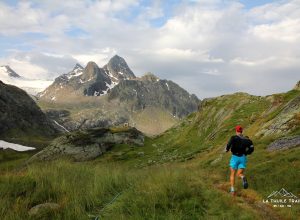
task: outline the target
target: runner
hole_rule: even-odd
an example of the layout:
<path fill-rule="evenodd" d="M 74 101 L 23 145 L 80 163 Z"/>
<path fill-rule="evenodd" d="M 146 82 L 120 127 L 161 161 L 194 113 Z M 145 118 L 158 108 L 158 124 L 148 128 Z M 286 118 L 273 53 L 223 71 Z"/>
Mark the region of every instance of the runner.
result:
<path fill-rule="evenodd" d="M 230 193 L 234 195 L 235 195 L 235 191 L 234 187 L 235 181 L 235 174 L 242 179 L 243 188 L 246 189 L 248 188 L 248 184 L 246 176 L 244 175 L 244 171 L 246 167 L 247 161 L 247 155 L 251 154 L 254 150 L 253 142 L 250 140 L 248 136 L 243 136 L 243 128 L 239 125 L 235 127 L 236 131 L 236 135 L 232 136 L 229 141 L 226 148 L 226 152 L 228 152 L 231 148 L 232 155 L 230 161 L 230 169 L 231 173 L 230 178 Z"/>

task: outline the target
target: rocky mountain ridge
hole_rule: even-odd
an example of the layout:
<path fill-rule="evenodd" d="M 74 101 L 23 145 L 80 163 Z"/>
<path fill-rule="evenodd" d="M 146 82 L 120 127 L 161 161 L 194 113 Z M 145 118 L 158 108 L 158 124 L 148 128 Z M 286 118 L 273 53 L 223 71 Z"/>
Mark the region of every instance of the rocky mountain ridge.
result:
<path fill-rule="evenodd" d="M 107 94 L 109 91 L 121 81 L 124 80 L 135 79 L 135 76 L 128 66 L 126 62 L 122 57 L 116 55 L 109 60 L 109 62 L 102 69 L 94 62 L 90 60 L 84 69 L 80 64 L 76 64 L 73 70 L 56 78 L 52 85 L 50 85 L 44 92 L 37 94 L 40 99 L 56 101 L 64 101 L 66 95 L 71 93 L 77 96 L 99 96 Z"/>
<path fill-rule="evenodd" d="M 96 127 L 116 126 L 125 123 L 129 123 L 144 132 L 150 134 L 158 134 L 173 125 L 179 119 L 196 110 L 200 101 L 195 95 L 192 95 L 172 81 L 160 79 L 152 73 L 147 73 L 141 77 L 136 77 L 123 58 L 115 54 L 108 63 L 101 68 L 94 62 L 89 62 L 85 68 L 76 65 L 73 70 L 56 78 L 53 84 L 44 91 L 38 95 L 38 104 L 43 107 L 44 111 L 50 113 L 52 118 L 68 130 L 85 129 Z M 69 113 L 61 117 L 53 118 L 53 116 L 58 115 L 55 111 L 68 111 Z"/>
<path fill-rule="evenodd" d="M 19 76 L 15 71 L 10 68 L 10 66 L 6 65 L 2 66 L 0 66 L 0 71 L 5 74 L 6 72 L 8 76 L 11 77 L 20 78 L 20 74 Z"/>

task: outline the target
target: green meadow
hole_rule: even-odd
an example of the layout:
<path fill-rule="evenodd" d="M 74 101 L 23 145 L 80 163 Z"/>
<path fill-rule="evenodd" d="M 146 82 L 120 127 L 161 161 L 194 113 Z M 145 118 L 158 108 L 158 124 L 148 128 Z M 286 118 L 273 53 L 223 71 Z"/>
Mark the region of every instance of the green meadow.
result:
<path fill-rule="evenodd" d="M 275 208 L 262 202 L 269 194 L 282 188 L 300 197 L 300 159 L 300 147 L 272 152 L 267 150 L 267 146 L 277 138 L 299 135 L 299 120 L 297 113 L 292 116 L 287 128 L 284 132 L 278 132 L 266 124 L 281 124 L 293 106 L 289 104 L 299 96 L 299 91 L 292 91 L 282 94 L 278 94 L 271 97 L 257 97 L 242 93 L 238 93 L 206 100 L 202 103 L 198 112 L 193 113 L 159 136 L 145 138 L 145 145 L 141 147 L 124 144 L 114 146 L 109 152 L 93 161 L 85 162 L 75 162 L 68 160 L 57 160 L 49 162 L 39 162 L 27 165 L 26 160 L 35 152 L 17 153 L 4 151 L 0 153 L 1 162 L 0 167 L 0 219 L 30 219 L 28 212 L 30 208 L 42 203 L 53 202 L 60 205 L 60 209 L 43 213 L 33 219 L 173 219 L 299 219 L 300 213 L 300 204 L 296 204 L 291 208 Z M 250 136 L 255 145 L 255 152 L 248 157 L 248 166 L 245 172 L 249 182 L 249 189 L 245 190 L 241 188 L 241 181 L 237 179 L 236 186 L 238 190 L 237 196 L 233 197 L 228 192 L 229 171 L 228 166 L 230 153 L 224 153 L 224 148 L 230 136 L 234 134 L 234 127 L 237 123 L 245 127 L 245 134 Z"/>

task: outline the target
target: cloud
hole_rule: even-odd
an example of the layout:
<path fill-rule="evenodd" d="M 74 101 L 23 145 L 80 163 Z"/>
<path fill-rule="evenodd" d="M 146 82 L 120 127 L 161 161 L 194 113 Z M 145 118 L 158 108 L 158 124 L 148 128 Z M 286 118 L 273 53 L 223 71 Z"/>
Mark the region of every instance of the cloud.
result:
<path fill-rule="evenodd" d="M 11 67 L 13 67 L 13 70 L 19 74 L 21 76 L 30 79 L 46 79 L 48 75 L 48 70 L 45 69 L 37 65 L 35 65 L 26 60 L 19 60 L 15 58 L 11 58 L 9 59 L 0 59 L 0 65 L 8 65 Z"/>
<path fill-rule="evenodd" d="M 299 80 L 300 56 L 299 44 L 300 40 L 300 2 L 296 0 L 273 1 L 259 6 L 249 8 L 237 1 L 205 0 L 183 1 L 167 1 L 156 0 L 151 2 L 134 0 L 72 1 L 47 0 L 43 1 L 34 0 L 30 2 L 19 1 L 15 6 L 0 3 L 0 35 L 6 39 L 13 36 L 16 43 L 14 48 L 12 43 L 5 41 L 1 44 L 7 56 L 0 59 L 1 63 L 9 62 L 15 68 L 31 76 L 54 77 L 69 70 L 78 62 L 84 65 L 89 61 L 93 60 L 100 66 L 104 65 L 110 57 L 117 53 L 125 58 L 129 65 L 138 76 L 150 70 L 162 78 L 173 80 L 190 92 L 195 93 L 201 98 L 239 91 L 262 95 L 289 90 Z M 20 43 L 26 34 L 26 47 Z"/>
<path fill-rule="evenodd" d="M 4 65 L 8 64 L 19 74 L 27 78 L 36 79 L 53 79 L 59 75 L 65 73 L 69 72 L 75 65 L 79 61 L 70 56 L 54 54 L 43 53 L 35 52 L 28 52 L 14 51 L 10 58 L 0 59 L 0 65 Z"/>
<path fill-rule="evenodd" d="M 30 32 L 33 33 L 43 33 L 51 36 L 56 35 L 60 35 L 69 27 L 68 18 L 66 15 L 60 14 L 52 17 L 50 12 L 43 10 L 39 8 L 35 8 L 32 3 L 24 1 L 20 1 L 15 7 L 5 5 L 4 3 L 0 3 L 0 34 L 6 36 L 15 36 L 21 34 Z"/>
<path fill-rule="evenodd" d="M 290 42 L 296 42 L 300 40 L 300 18 L 298 19 L 289 19 L 289 18 L 274 24 L 265 24 L 256 26 L 251 30 L 255 36 L 256 36 L 265 40 L 274 40 Z"/>

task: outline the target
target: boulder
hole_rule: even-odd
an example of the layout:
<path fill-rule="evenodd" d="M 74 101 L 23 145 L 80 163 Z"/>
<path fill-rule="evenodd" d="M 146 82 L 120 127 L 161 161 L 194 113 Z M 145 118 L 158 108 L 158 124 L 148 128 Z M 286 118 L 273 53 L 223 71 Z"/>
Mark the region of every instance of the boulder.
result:
<path fill-rule="evenodd" d="M 55 203 L 45 203 L 34 206 L 30 209 L 28 213 L 30 217 L 37 218 L 43 218 L 47 217 L 52 213 L 57 211 L 61 208 L 59 204 Z"/>
<path fill-rule="evenodd" d="M 141 132 L 134 128 L 130 127 L 121 127 L 117 128 L 98 128 L 68 133 L 56 139 L 47 147 L 29 159 L 28 163 L 35 161 L 47 161 L 57 159 L 62 157 L 66 157 L 76 161 L 85 161 L 94 159 L 99 156 L 103 154 L 111 148 L 117 144 L 130 144 L 140 146 L 144 145 L 144 136 Z"/>

